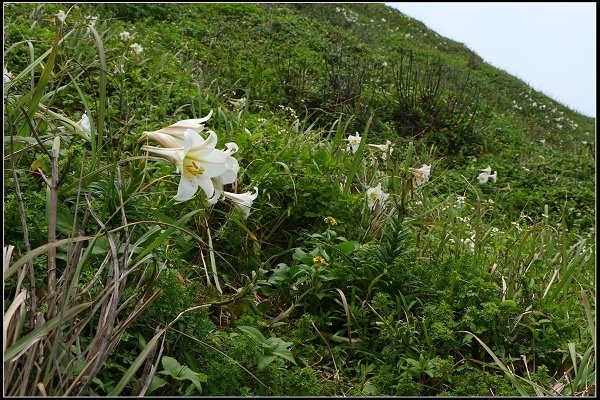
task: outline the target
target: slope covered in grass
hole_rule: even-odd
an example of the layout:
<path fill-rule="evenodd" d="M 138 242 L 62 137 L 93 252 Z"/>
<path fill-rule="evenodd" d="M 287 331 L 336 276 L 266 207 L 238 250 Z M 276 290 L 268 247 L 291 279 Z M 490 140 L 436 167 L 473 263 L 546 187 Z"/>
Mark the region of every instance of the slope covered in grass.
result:
<path fill-rule="evenodd" d="M 595 119 L 580 115 L 489 64 L 461 44 L 442 37 L 399 11 L 377 4 L 112 4 L 5 4 L 4 158 L 5 384 L 7 394 L 194 395 L 586 395 L 595 391 Z M 145 133 L 204 116 L 202 128 L 189 121 L 170 128 L 175 137 Z M 202 183 L 193 195 L 185 196 L 188 181 Z M 197 130 L 198 137 L 177 128 L 181 124 Z M 215 188 L 224 190 L 224 197 L 207 195 Z"/>

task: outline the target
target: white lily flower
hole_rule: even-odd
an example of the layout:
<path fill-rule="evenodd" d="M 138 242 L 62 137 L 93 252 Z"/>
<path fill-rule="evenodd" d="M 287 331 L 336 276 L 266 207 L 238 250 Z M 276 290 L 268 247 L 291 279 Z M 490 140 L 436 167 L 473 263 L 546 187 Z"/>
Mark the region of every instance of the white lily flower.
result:
<path fill-rule="evenodd" d="M 247 192 L 240 194 L 233 193 L 225 191 L 223 193 L 224 198 L 230 201 L 244 212 L 246 218 L 250 215 L 251 209 L 253 201 L 257 198 L 258 194 L 258 188 L 254 186 L 254 193 L 250 192 Z"/>
<path fill-rule="evenodd" d="M 481 172 L 477 177 L 478 180 L 480 184 L 484 184 L 488 182 L 490 175 L 487 173 L 485 172 Z"/>
<path fill-rule="evenodd" d="M 229 100 L 229 102 L 234 108 L 239 109 L 243 108 L 246 104 L 247 103 L 247 99 L 245 98 L 241 98 L 239 99 L 235 99 Z"/>
<path fill-rule="evenodd" d="M 143 133 L 150 139 L 155 140 L 165 147 L 174 148 L 183 147 L 184 139 L 184 131 L 191 130 L 197 133 L 203 132 L 204 126 L 204 122 L 208 121 L 211 117 L 213 112 L 212 111 L 206 116 L 199 119 L 190 119 L 178 121 L 178 122 L 167 127 L 154 131 Z"/>
<path fill-rule="evenodd" d="M 211 130 L 206 140 L 193 130 L 189 129 L 184 131 L 184 136 L 183 147 L 175 148 L 162 148 L 151 146 L 142 146 L 142 149 L 168 159 L 176 165 L 177 171 L 181 173 L 181 178 L 175 200 L 180 201 L 185 201 L 191 199 L 197 191 L 199 187 L 203 190 L 207 198 L 212 198 L 215 190 L 212 178 L 218 177 L 227 171 L 227 160 L 228 154 L 220 150 L 215 149 L 217 141 L 217 136 Z"/>
<path fill-rule="evenodd" d="M 489 166 L 485 169 L 481 171 L 484 171 L 480 173 L 477 178 L 480 184 L 484 184 L 487 183 L 490 178 L 492 179 L 495 184 L 497 177 L 497 171 L 494 171 L 494 174 L 491 174 L 491 169 Z"/>
<path fill-rule="evenodd" d="M 4 77 L 4 83 L 10 82 L 12 80 L 13 76 L 13 74 L 5 68 L 3 69 Z"/>
<path fill-rule="evenodd" d="M 488 164 L 487 168 L 479 170 L 487 174 L 488 175 L 492 174 L 491 173 L 491 168 Z"/>
<path fill-rule="evenodd" d="M 133 43 L 135 44 L 130 45 L 130 47 L 135 53 L 139 55 L 140 54 L 143 52 L 143 47 L 137 43 Z"/>
<path fill-rule="evenodd" d="M 58 10 L 60 11 L 56 14 L 57 18 L 62 22 L 60 23 L 64 23 L 66 19 L 66 15 L 64 11 L 63 10 Z"/>
<path fill-rule="evenodd" d="M 389 196 L 389 194 L 382 191 L 381 186 L 381 182 L 375 187 L 368 188 L 366 192 L 367 198 L 368 206 L 371 210 L 375 208 L 378 204 L 382 204 Z"/>
<path fill-rule="evenodd" d="M 125 42 L 126 42 L 132 39 L 132 37 L 128 31 L 124 31 L 119 34 L 121 40 Z"/>
<path fill-rule="evenodd" d="M 79 122 L 79 124 L 82 130 L 87 133 L 90 134 L 91 132 L 91 128 L 90 124 L 89 117 L 84 113 L 81 118 Z"/>
<path fill-rule="evenodd" d="M 224 191 L 223 187 L 224 185 L 234 183 L 237 179 L 237 175 L 239 171 L 239 162 L 231 155 L 238 151 L 239 147 L 236 143 L 231 142 L 226 144 L 226 150 L 222 150 L 227 155 L 226 162 L 227 170 L 219 176 L 212 178 L 215 191 L 212 197 L 208 198 L 208 202 L 211 204 L 215 204 L 222 196 Z"/>
<path fill-rule="evenodd" d="M 393 150 L 391 146 L 391 141 L 387 140 L 386 139 L 386 144 L 378 145 L 372 144 L 368 144 L 368 146 L 369 146 L 380 149 L 382 152 L 381 156 L 384 161 L 387 159 L 388 151 L 389 149 L 390 156 Z"/>
<path fill-rule="evenodd" d="M 226 144 L 226 150 L 222 150 L 227 156 L 226 161 L 227 169 L 221 176 L 223 184 L 230 184 L 236 181 L 239 170 L 239 164 L 237 160 L 231 155 L 235 153 L 239 150 L 238 144 L 231 142 Z"/>
<path fill-rule="evenodd" d="M 409 168 L 413 175 L 413 179 L 415 187 L 418 187 L 429 180 L 431 165 L 427 165 L 423 164 L 422 168 L 417 169 L 413 168 Z"/>
<path fill-rule="evenodd" d="M 86 33 L 90 33 L 91 31 L 90 27 L 91 28 L 95 27 L 95 24 L 98 18 L 97 16 L 87 16 L 85 17 L 88 27 L 86 30 Z"/>
<path fill-rule="evenodd" d="M 357 150 L 360 144 L 362 138 L 360 136 L 358 132 L 356 132 L 356 135 L 349 135 L 347 139 L 346 139 L 349 143 L 347 147 L 347 151 L 351 149 L 352 153 L 356 153 Z"/>

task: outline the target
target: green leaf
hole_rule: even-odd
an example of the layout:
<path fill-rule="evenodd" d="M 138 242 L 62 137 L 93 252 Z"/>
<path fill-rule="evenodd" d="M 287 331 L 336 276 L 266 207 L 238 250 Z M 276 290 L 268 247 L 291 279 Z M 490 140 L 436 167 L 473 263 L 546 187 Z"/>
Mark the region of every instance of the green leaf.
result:
<path fill-rule="evenodd" d="M 519 308 L 517 304 L 514 300 L 505 300 L 499 303 L 500 308 L 501 307 L 504 307 L 516 309 L 520 309 Z"/>
<path fill-rule="evenodd" d="M 175 377 L 173 374 L 179 375 L 179 371 L 181 370 L 181 366 L 177 360 L 171 357 L 167 356 L 163 356 L 161 362 L 165 371 L 166 371 Z"/>
<path fill-rule="evenodd" d="M 262 342 L 266 340 L 264 336 L 259 330 L 253 327 L 247 326 L 237 326 L 237 328 L 243 332 L 248 333 L 254 336 Z"/>
<path fill-rule="evenodd" d="M 167 381 L 166 381 L 158 376 L 154 375 L 152 379 L 150 384 L 146 392 L 146 396 L 147 395 L 151 393 L 157 389 L 162 387 L 168 384 Z"/>
<path fill-rule="evenodd" d="M 159 338 L 166 332 L 166 328 L 159 331 L 148 343 L 148 344 L 142 351 L 134 361 L 133 363 L 123 375 L 121 379 L 118 383 L 116 387 L 109 393 L 109 396 L 118 396 L 133 377 L 134 375 L 141 366 L 148 356 L 153 348 L 157 345 Z"/>
<path fill-rule="evenodd" d="M 261 369 L 262 369 L 270 364 L 275 358 L 275 356 L 273 355 L 262 355 L 258 357 L 258 368 Z"/>
<path fill-rule="evenodd" d="M 344 242 L 342 242 L 336 245 L 336 248 L 345 254 L 349 254 L 358 248 L 358 243 L 353 241 L 352 242 L 348 241 Z"/>
<path fill-rule="evenodd" d="M 135 261 L 136 262 L 142 259 L 146 255 L 153 251 L 157 247 L 161 244 L 175 231 L 175 227 L 171 227 L 167 229 L 138 255 Z M 175 225 L 178 227 L 182 227 L 190 218 L 196 214 L 204 211 L 204 209 L 197 209 L 186 214 L 176 221 L 173 225 Z"/>

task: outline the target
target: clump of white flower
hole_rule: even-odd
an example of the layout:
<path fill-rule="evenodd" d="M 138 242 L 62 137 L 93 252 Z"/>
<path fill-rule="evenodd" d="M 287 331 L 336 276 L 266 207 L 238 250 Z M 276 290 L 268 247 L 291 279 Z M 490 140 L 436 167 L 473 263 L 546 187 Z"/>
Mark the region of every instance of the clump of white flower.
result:
<path fill-rule="evenodd" d="M 120 38 L 123 42 L 127 42 L 131 40 L 132 38 L 131 34 L 127 31 L 124 31 L 119 34 Z"/>
<path fill-rule="evenodd" d="M 164 128 L 150 132 L 144 132 L 146 138 L 159 142 L 164 147 L 159 147 L 144 145 L 142 149 L 171 161 L 176 167 L 176 172 L 180 173 L 181 177 L 177 193 L 174 199 L 182 202 L 192 199 L 199 189 L 203 191 L 209 204 L 214 204 L 222 198 L 232 201 L 243 210 L 246 216 L 249 214 L 252 202 L 258 195 L 258 188 L 255 188 L 255 193 L 246 193 L 238 194 L 224 191 L 224 185 L 236 182 L 239 169 L 238 161 L 232 156 L 239 148 L 234 142 L 224 144 L 227 148 L 223 150 L 216 149 L 217 137 L 215 132 L 208 130 L 206 138 L 199 134 L 204 131 L 204 123 L 212 116 L 212 110 L 208 116 L 198 119 L 183 120 Z"/>
<path fill-rule="evenodd" d="M 480 170 L 482 171 L 477 177 L 478 180 L 480 184 L 484 184 L 488 182 L 491 179 L 495 184 L 497 177 L 497 171 L 494 171 L 494 174 L 491 174 L 491 168 L 489 165 L 487 168 Z"/>
<path fill-rule="evenodd" d="M 135 44 L 130 45 L 130 47 L 135 53 L 139 55 L 140 54 L 143 52 L 143 47 L 137 43 L 133 43 Z"/>

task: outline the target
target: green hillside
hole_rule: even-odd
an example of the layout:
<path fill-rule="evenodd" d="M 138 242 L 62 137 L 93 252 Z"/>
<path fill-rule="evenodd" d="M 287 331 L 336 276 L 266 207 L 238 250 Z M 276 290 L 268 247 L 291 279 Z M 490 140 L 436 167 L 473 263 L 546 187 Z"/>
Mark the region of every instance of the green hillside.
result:
<path fill-rule="evenodd" d="M 382 4 L 329 3 L 271 4 L 65 4 L 4 4 L 4 386 L 6 395 L 405 396 L 581 396 L 595 394 L 595 119 L 583 116 L 490 64 L 461 44 L 439 35 L 420 22 Z"/>

